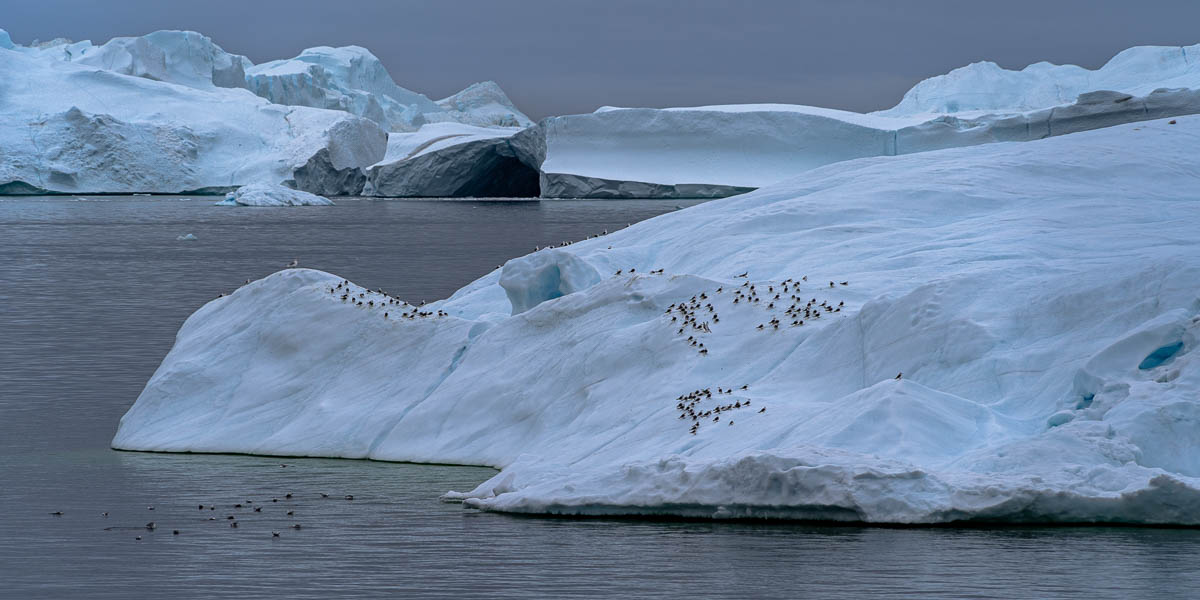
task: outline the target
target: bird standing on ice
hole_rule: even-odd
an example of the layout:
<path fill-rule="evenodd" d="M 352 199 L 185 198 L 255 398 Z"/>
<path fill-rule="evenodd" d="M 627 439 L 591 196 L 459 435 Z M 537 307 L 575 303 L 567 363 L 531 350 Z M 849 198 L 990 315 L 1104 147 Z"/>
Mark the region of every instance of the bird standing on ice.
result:
<path fill-rule="evenodd" d="M 285 268 L 294 268 L 298 266 L 298 259 L 294 258 L 291 262 L 286 265 L 285 264 Z"/>

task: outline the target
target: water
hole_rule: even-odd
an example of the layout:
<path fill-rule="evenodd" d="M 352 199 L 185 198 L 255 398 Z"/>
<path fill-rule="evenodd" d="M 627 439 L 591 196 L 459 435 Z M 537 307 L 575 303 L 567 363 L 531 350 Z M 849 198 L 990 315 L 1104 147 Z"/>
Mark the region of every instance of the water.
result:
<path fill-rule="evenodd" d="M 212 200 L 21 198 L 0 200 L 0 598 L 294 597 L 303 598 L 386 596 L 523 598 L 528 597 L 734 597 L 773 598 L 895 596 L 919 598 L 1150 598 L 1189 597 L 1199 585 L 1200 531 L 1118 528 L 908 529 L 767 524 L 544 519 L 480 513 L 436 501 L 442 491 L 469 489 L 495 472 L 491 469 L 333 460 L 127 453 L 107 449 L 117 423 L 169 348 L 180 323 L 203 302 L 298 259 L 302 266 L 323 269 L 411 301 L 439 299 L 510 258 L 547 244 L 571 240 L 671 211 L 678 202 L 604 201 L 527 202 L 343 200 L 334 208 L 258 209 L 211 207 Z M 189 232 L 197 241 L 176 241 Z"/>

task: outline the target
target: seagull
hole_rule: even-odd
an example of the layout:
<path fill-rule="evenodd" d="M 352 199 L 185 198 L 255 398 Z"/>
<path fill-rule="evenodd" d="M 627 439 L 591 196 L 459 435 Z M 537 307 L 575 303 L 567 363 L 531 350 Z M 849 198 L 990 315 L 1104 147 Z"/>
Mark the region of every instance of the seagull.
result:
<path fill-rule="evenodd" d="M 291 262 L 286 265 L 285 264 L 285 268 L 293 268 L 298 266 L 298 259 L 294 258 Z"/>

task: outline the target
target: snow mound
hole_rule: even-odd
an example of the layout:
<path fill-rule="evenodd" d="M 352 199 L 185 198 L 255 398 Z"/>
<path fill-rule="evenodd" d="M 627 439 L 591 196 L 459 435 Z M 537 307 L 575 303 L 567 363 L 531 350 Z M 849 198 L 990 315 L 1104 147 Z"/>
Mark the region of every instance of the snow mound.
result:
<path fill-rule="evenodd" d="M 227 53 L 206 36 L 193 31 L 174 31 L 162 30 L 138 37 L 117 37 L 98 47 L 91 46 L 90 42 L 62 46 L 61 59 L 118 73 L 198 88 L 213 87 L 246 88 L 244 68 L 249 62 L 245 57 Z"/>
<path fill-rule="evenodd" d="M 14 48 L 14 45 L 8 32 L 3 29 L 0 29 L 0 49 L 8 49 L 10 50 Z"/>
<path fill-rule="evenodd" d="M 248 206 L 265 207 L 288 206 L 327 206 L 335 204 L 327 198 L 306 192 L 289 188 L 278 184 L 258 183 L 240 187 L 236 190 L 226 195 L 225 199 L 215 204 L 222 206 Z"/>
<path fill-rule="evenodd" d="M 1093 71 L 1074 65 L 1056 65 L 1046 62 L 1032 64 L 1019 71 L 1007 70 L 990 61 L 978 62 L 920 82 L 906 93 L 902 101 L 893 108 L 875 113 L 882 116 L 908 116 L 916 114 L 950 114 L 969 111 L 998 111 L 1023 112 L 1069 103 L 1081 94 L 1098 90 L 1112 90 L 1142 97 L 1159 88 L 1200 88 L 1200 67 L 1196 60 L 1200 55 L 1200 44 L 1191 46 L 1142 46 L 1126 49 L 1115 56 L 1099 69 Z"/>
<path fill-rule="evenodd" d="M 534 123 L 516 108 L 497 83 L 491 81 L 487 81 L 474 84 L 451 96 L 436 102 L 447 115 L 426 115 L 427 121 L 435 121 L 450 119 L 461 123 L 485 127 L 528 127 Z"/>
<path fill-rule="evenodd" d="M 205 305 L 183 324 L 174 346 L 121 423 L 112 445 L 137 450 L 238 452 L 491 465 L 503 470 L 476 489 L 446 495 L 485 510 L 566 514 L 646 514 L 720 518 L 769 517 L 929 523 L 963 520 L 1200 524 L 1200 463 L 1194 452 L 1200 427 L 1200 295 L 1200 246 L 1196 239 L 1199 116 L 1118 126 L 1021 144 L 1004 143 L 841 162 L 764 189 L 666 214 L 611 234 L 516 259 L 445 299 L 419 308 L 325 273 L 303 269 L 282 271 Z"/>
<path fill-rule="evenodd" d="M 304 106 L 345 111 L 374 121 L 390 131 L 409 132 L 419 129 L 428 122 L 455 122 L 484 127 L 523 127 L 532 124 L 528 118 L 515 108 L 499 86 L 490 81 L 473 85 L 459 93 L 435 103 L 424 95 L 398 86 L 379 59 L 367 49 L 358 46 L 334 47 L 322 46 L 305 50 L 295 58 L 273 61 L 249 67 L 246 72 L 247 86 L 256 94 L 277 104 Z"/>
<path fill-rule="evenodd" d="M 323 46 L 307 49 L 295 58 L 268 62 L 250 67 L 245 76 L 250 90 L 274 103 L 345 111 L 371 120 L 392 131 L 411 131 L 423 124 L 421 113 L 439 111 L 438 106 L 425 96 L 397 85 L 375 55 L 365 48 L 354 46 L 336 48 Z"/>

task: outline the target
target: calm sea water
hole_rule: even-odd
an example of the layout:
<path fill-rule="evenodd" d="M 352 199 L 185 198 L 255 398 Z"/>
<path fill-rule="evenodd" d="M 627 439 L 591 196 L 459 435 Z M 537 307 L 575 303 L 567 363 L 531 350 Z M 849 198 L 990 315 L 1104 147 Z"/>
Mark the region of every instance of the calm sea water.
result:
<path fill-rule="evenodd" d="M 260 209 L 212 207 L 212 199 L 116 198 L 21 198 L 0 200 L 0 598 L 381 597 L 619 597 L 852 598 L 875 596 L 926 598 L 1187 598 L 1200 594 L 1200 531 L 1118 528 L 909 529 L 770 524 L 541 519 L 474 512 L 436 500 L 443 491 L 469 489 L 492 474 L 491 469 L 336 460 L 127 453 L 107 449 L 117 424 L 172 343 L 180 323 L 202 303 L 293 260 L 414 301 L 440 299 L 514 255 L 672 211 L 679 202 L 605 201 L 405 201 L 345 200 L 331 208 Z M 177 241 L 190 232 L 197 241 Z"/>

